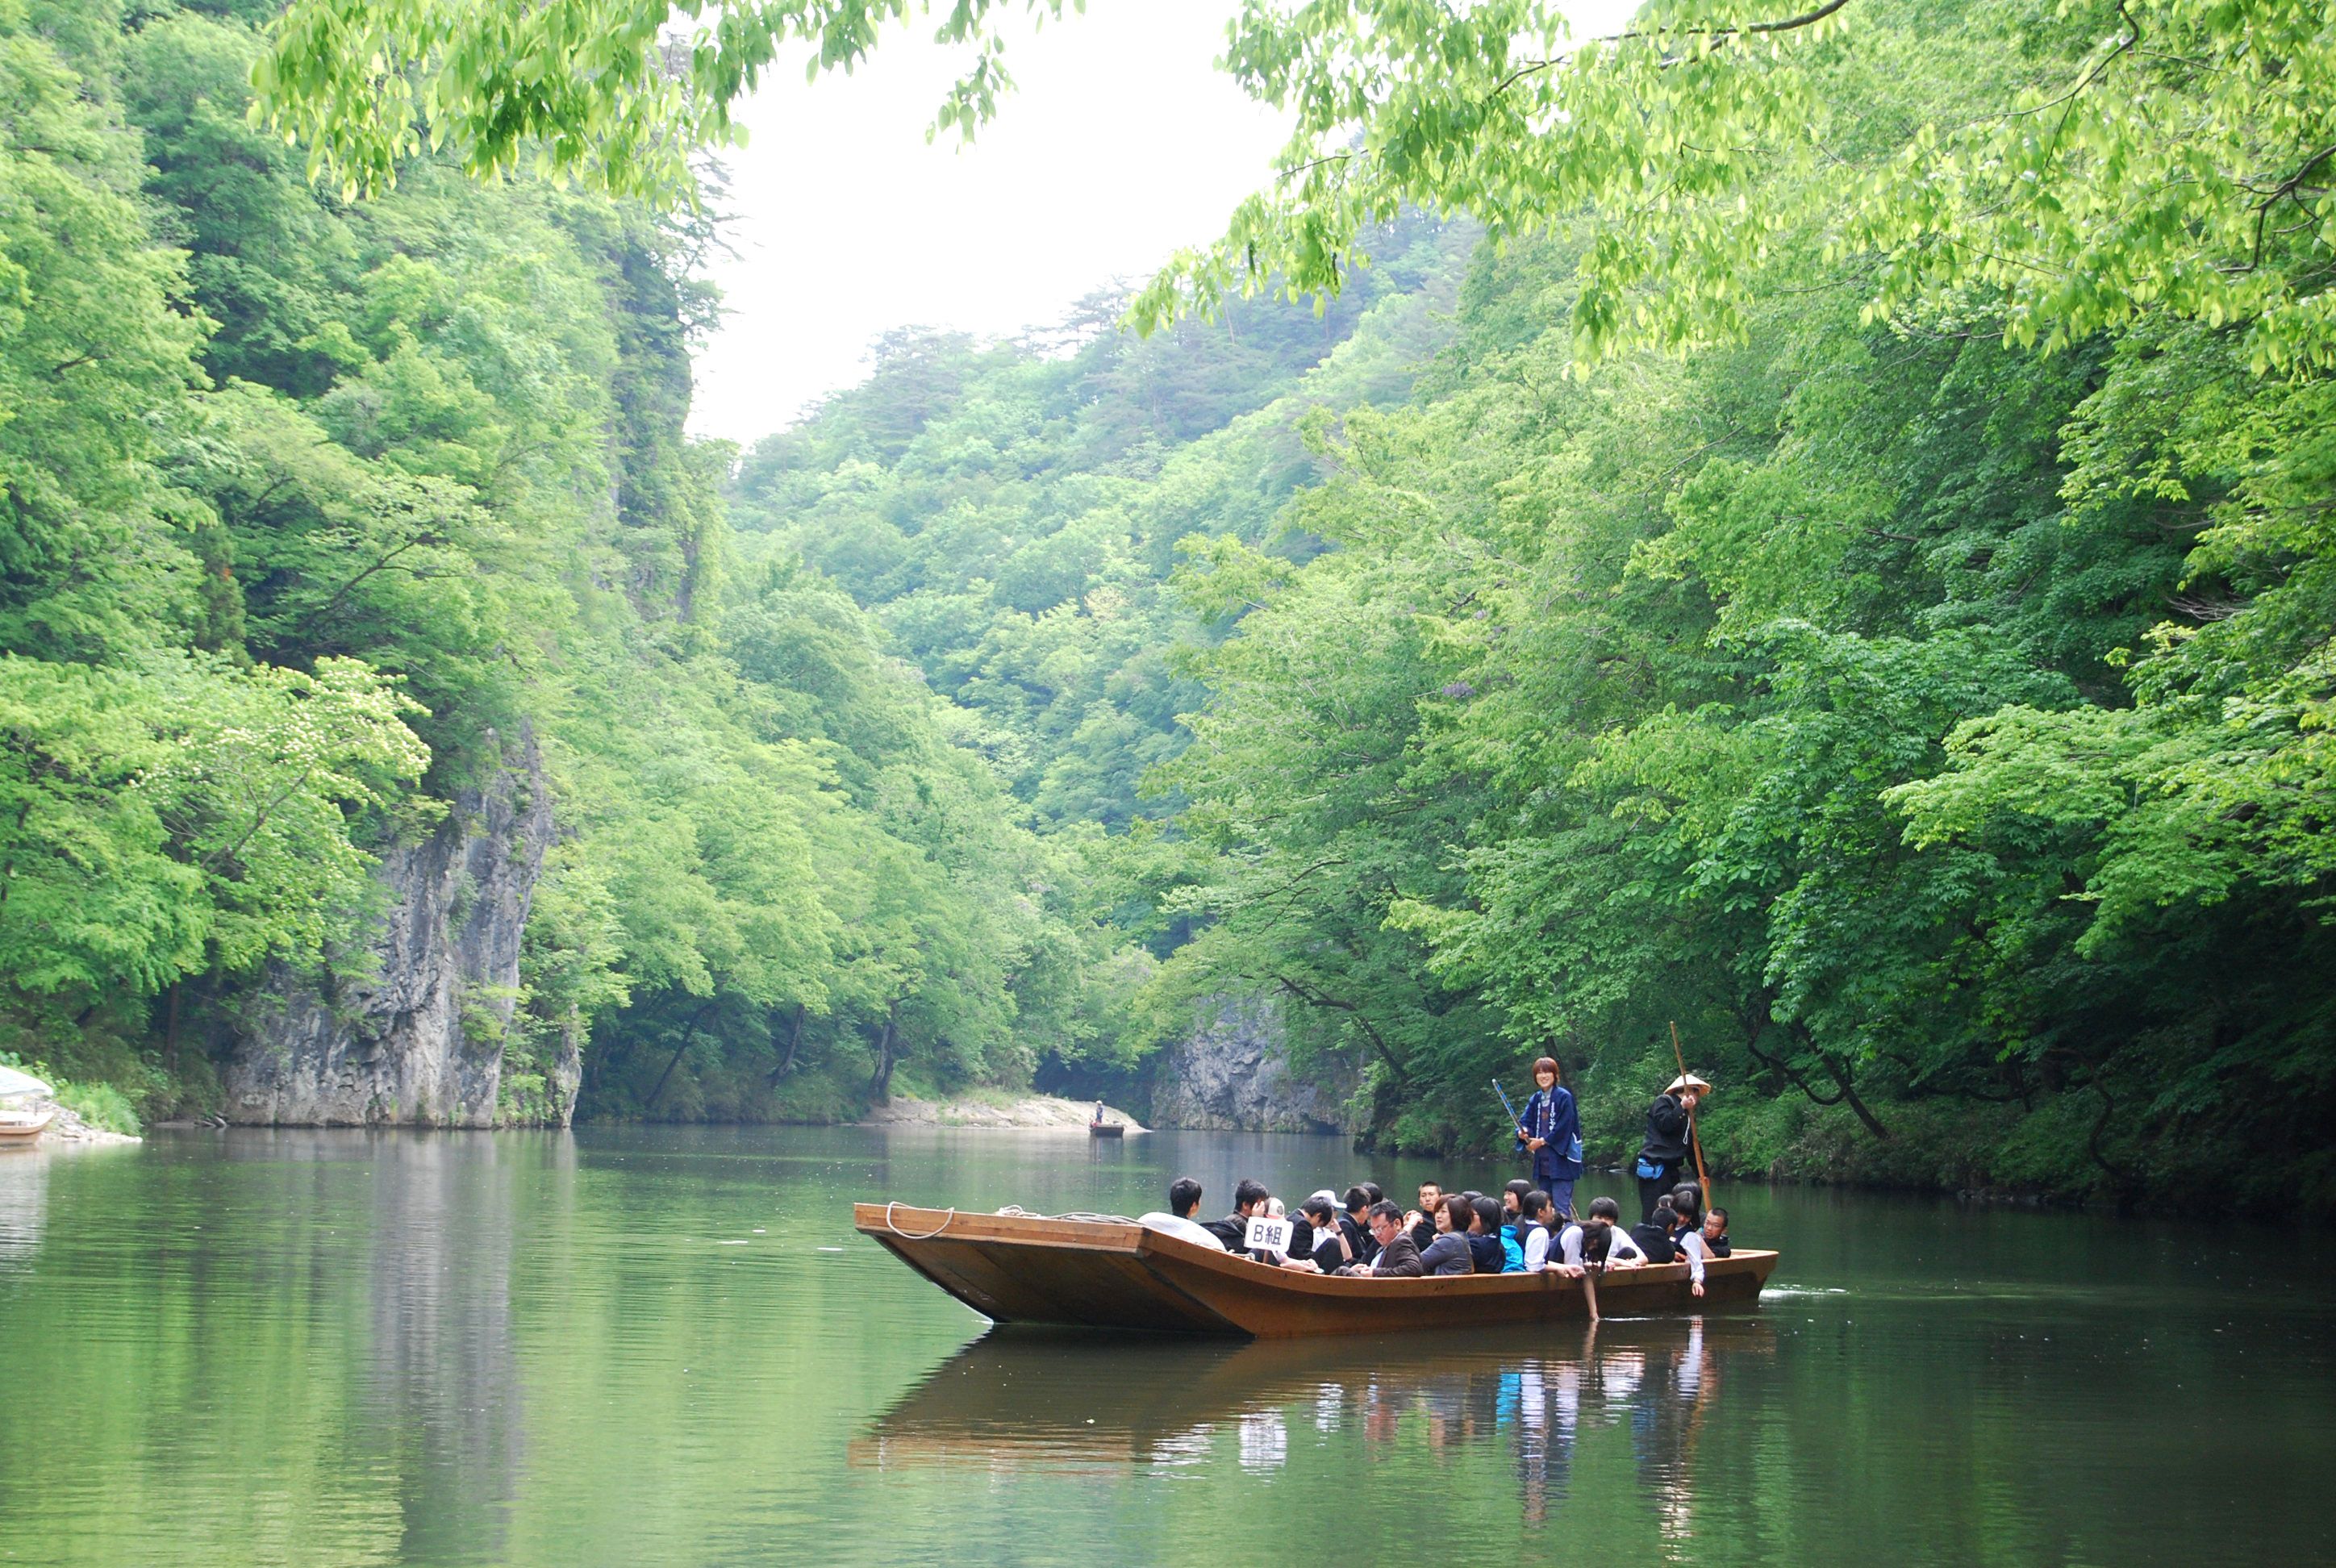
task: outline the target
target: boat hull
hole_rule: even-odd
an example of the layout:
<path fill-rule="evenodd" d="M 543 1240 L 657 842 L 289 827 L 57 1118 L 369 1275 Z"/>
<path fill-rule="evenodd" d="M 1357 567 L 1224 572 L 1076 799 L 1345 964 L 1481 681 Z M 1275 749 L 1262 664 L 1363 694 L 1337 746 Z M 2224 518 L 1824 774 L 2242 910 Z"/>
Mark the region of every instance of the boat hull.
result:
<path fill-rule="evenodd" d="M 1472 1326 L 1529 1325 L 1587 1320 L 1590 1306 L 1582 1281 L 1550 1272 L 1387 1280 L 1334 1277 L 1270 1267 L 1124 1222 L 970 1213 L 897 1204 L 855 1204 L 854 1225 L 941 1289 L 997 1322 L 1270 1339 Z M 1693 1313 L 1754 1303 L 1777 1261 L 1774 1251 L 1745 1251 L 1707 1263 L 1706 1296 L 1694 1298 L 1684 1262 L 1609 1272 L 1598 1283 L 1599 1311 L 1607 1318 Z"/>
<path fill-rule="evenodd" d="M 54 1121 L 54 1112 L 49 1112 L 36 1116 L 0 1115 L 0 1147 L 14 1146 L 30 1146 L 37 1143 L 43 1133 Z"/>

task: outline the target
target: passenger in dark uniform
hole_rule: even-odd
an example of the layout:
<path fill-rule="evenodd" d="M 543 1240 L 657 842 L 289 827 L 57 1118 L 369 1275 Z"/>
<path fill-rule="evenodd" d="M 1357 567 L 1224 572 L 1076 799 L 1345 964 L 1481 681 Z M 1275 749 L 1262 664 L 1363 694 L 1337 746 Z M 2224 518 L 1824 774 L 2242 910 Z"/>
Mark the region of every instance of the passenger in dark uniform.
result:
<path fill-rule="evenodd" d="M 1433 1242 L 1438 1232 L 1435 1216 L 1445 1199 L 1439 1183 L 1426 1181 L 1419 1184 L 1418 1194 L 1417 1220 L 1410 1226 L 1410 1233 L 1416 1247 L 1423 1251 Z"/>
<path fill-rule="evenodd" d="M 1504 1271 L 1505 1252 L 1500 1239 L 1502 1212 L 1500 1203 L 1492 1198 L 1480 1196 L 1472 1202 L 1473 1222 L 1467 1235 L 1475 1273 L 1498 1273 Z"/>
<path fill-rule="evenodd" d="M 1235 1189 L 1234 1212 L 1222 1220 L 1204 1222 L 1203 1227 L 1221 1241 L 1228 1252 L 1237 1256 L 1250 1256 L 1246 1242 L 1248 1220 L 1264 1213 L 1270 1195 L 1269 1190 L 1253 1179 L 1243 1179 Z"/>
<path fill-rule="evenodd" d="M 1708 1211 L 1703 1224 L 1702 1231 L 1705 1245 L 1713 1257 L 1722 1258 L 1731 1257 L 1732 1248 L 1728 1231 L 1728 1213 L 1725 1208 L 1715 1205 Z"/>
<path fill-rule="evenodd" d="M 1370 1233 L 1366 1217 L 1368 1209 L 1382 1199 L 1372 1195 L 1374 1189 L 1368 1184 L 1358 1183 L 1348 1188 L 1343 1197 L 1346 1213 L 1340 1222 L 1347 1233 L 1349 1244 L 1355 1248 L 1359 1261 L 1368 1262 L 1377 1256 L 1377 1242 Z"/>
<path fill-rule="evenodd" d="M 1319 1194 L 1308 1200 L 1303 1210 L 1311 1224 L 1313 1241 L 1309 1251 L 1303 1254 L 1322 1273 L 1336 1273 L 1355 1263 L 1367 1261 L 1347 1235 L 1342 1217 L 1329 1200 Z M 1293 1242 L 1291 1264 L 1296 1267 L 1301 1255 Z"/>

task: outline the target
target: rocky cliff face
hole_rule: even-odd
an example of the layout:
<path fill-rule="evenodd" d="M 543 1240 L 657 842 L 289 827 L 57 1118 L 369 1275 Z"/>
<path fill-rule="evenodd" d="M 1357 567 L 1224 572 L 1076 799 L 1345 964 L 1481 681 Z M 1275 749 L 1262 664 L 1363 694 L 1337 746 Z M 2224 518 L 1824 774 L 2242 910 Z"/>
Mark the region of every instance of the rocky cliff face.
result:
<path fill-rule="evenodd" d="M 1335 1132 L 1354 1130 L 1341 1091 L 1323 1085 L 1354 1085 L 1355 1065 L 1326 1060 L 1304 1076 L 1293 1076 L 1287 1056 L 1286 1037 L 1278 1005 L 1262 998 L 1225 999 L 1207 1009 L 1194 1032 L 1160 1053 L 1153 1070 L 1150 1120 L 1153 1126 L 1215 1130 Z"/>
<path fill-rule="evenodd" d="M 245 1123 L 315 1125 L 390 1125 L 482 1127 L 495 1125 L 505 1037 L 517 1003 L 521 935 L 543 857 L 555 832 L 550 792 L 532 735 L 524 735 L 484 789 L 464 792 L 438 830 L 423 841 L 386 850 L 378 872 L 394 901 L 373 944 L 374 974 L 322 989 L 282 976 L 255 1000 L 223 1075 L 229 1119 Z M 563 1054 L 549 1095 L 563 1124 L 574 1103 L 573 1053 Z"/>

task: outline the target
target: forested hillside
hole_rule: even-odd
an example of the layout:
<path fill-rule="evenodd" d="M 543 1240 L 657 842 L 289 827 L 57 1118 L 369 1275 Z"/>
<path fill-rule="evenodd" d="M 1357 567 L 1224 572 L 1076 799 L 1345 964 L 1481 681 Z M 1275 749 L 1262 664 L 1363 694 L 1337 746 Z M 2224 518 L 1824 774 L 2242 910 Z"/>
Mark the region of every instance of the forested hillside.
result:
<path fill-rule="evenodd" d="M 1274 999 L 1299 1064 L 1338 1062 L 1365 1136 L 1383 1147 L 1489 1148 L 1504 1135 L 1487 1080 L 1551 1050 L 1584 1099 L 1597 1158 L 1622 1155 L 1679 1035 L 1722 1090 L 1706 1131 L 1730 1168 L 2120 1198 L 2336 1203 L 2336 1171 L 2302 1105 L 2336 1054 L 2329 726 L 2336 630 L 2336 22 L 2299 0 L 1834 4 L 1757 24 L 1683 0 L 1576 48 L 1549 5 L 1251 6 L 1235 24 L 1228 68 L 1298 122 L 1280 182 L 1137 297 L 1099 293 L 1054 329 L 1003 345 L 907 328 L 877 346 L 871 377 L 744 453 L 683 439 L 701 225 L 537 182 L 479 183 L 540 134 L 548 163 L 679 213 L 672 148 L 714 135 L 783 34 L 821 38 L 831 67 L 866 52 L 857 0 L 780 7 L 658 54 L 664 6 L 586 0 L 621 37 L 582 69 L 547 15 L 493 4 L 422 17 L 405 0 L 297 5 L 261 80 L 349 200 L 312 190 L 298 151 L 247 128 L 245 86 L 267 6 L 0 5 L 7 87 L 0 450 L 7 489 L 0 948 L 9 1049 L 157 1108 L 208 1108 L 272 995 L 362 989 L 381 914 L 380 856 L 470 814 L 483 786 L 550 790 L 560 831 L 532 891 L 517 984 L 465 994 L 464 1029 L 505 1057 L 502 1115 L 832 1116 L 900 1086 L 1123 1084 L 1218 998 Z M 575 91 L 534 98 L 462 52 L 490 24 Z M 428 84 L 444 160 L 423 154 L 413 101 L 365 86 L 400 72 Z"/>
<path fill-rule="evenodd" d="M 472 985 L 461 1000 L 466 1049 L 502 1055 L 501 1119 L 564 1115 L 580 1047 L 583 1097 L 606 1115 L 829 1115 L 860 1105 L 900 1065 L 912 1081 L 1025 1080 L 1045 1053 L 1077 1053 L 1102 1034 L 1117 938 L 1076 912 L 1076 852 L 1033 836 L 995 770 L 847 595 L 783 552 L 732 551 L 719 491 L 730 450 L 685 441 L 689 346 L 711 303 L 688 277 L 701 231 L 531 181 L 485 187 L 423 161 L 382 200 L 346 205 L 311 190 L 298 152 L 245 123 L 265 4 L 0 4 L 0 453 L 6 588 L 0 603 L 1 1048 L 83 1086 L 83 1101 L 113 1115 L 219 1110 L 218 1064 L 266 1048 L 268 996 L 297 986 L 333 998 L 379 979 L 380 853 L 433 831 L 464 793 L 508 768 L 551 793 L 559 834 L 533 889 L 517 988 Z"/>
<path fill-rule="evenodd" d="M 1310 1002 L 1313 1038 L 1368 1047 L 1374 1125 L 1406 1144 L 1496 1137 L 1486 1077 L 1543 1047 L 1570 1064 L 1603 1149 L 1626 1152 L 1645 1096 L 1673 1071 L 1669 1020 L 1723 1081 L 1711 1142 L 1737 1167 L 2143 1197 L 2336 1203 L 2336 1168 L 2304 1103 L 2336 1053 L 2331 844 L 2331 282 L 2336 282 L 2336 24 L 2318 6 L 1869 5 L 1788 54 L 1730 52 L 1692 14 L 1572 73 L 1515 61 L 1520 15 L 1439 22 L 1377 5 L 1373 68 L 1397 85 L 1383 101 L 1307 93 L 1365 70 L 1292 13 L 1257 13 L 1241 54 L 1263 84 L 1317 108 L 1289 158 L 1304 180 L 1235 224 L 1253 250 L 1337 242 L 1340 223 L 1403 190 L 1448 190 L 1503 221 L 1511 248 L 1482 258 L 1466 287 L 1458 339 L 1414 405 L 1321 425 L 1329 480 L 1292 501 L 1281 524 L 1331 547 L 1297 570 L 1227 547 L 1185 589 L 1239 631 L 1191 667 L 1208 687 L 1190 749 L 1156 776 L 1181 794 L 1191 882 L 1160 897 L 1199 931 L 1154 985 L 1190 994 L 1246 979 Z M 1308 138 L 1371 150 L 1346 186 L 1300 161 Z M 1524 122 L 1562 104 L 1592 133 L 1538 140 Z"/>
<path fill-rule="evenodd" d="M 1301 306 L 1245 302 L 1217 324 L 1187 323 L 1144 340 L 1120 329 L 1124 295 L 1097 295 L 1054 329 L 1009 345 L 981 345 L 958 335 L 904 330 L 879 344 L 870 380 L 829 399 L 799 426 L 759 443 L 745 455 L 733 488 L 735 525 L 819 569 L 866 607 L 936 688 L 978 719 L 969 734 L 1048 829 L 1091 822 L 1117 831 L 1166 808 L 1143 797 L 1143 774 L 1183 747 L 1178 716 L 1200 700 L 1200 687 L 1178 673 L 1177 650 L 1204 638 L 1202 623 L 1164 586 L 1185 548 L 1220 538 L 1264 544 L 1285 502 L 1322 473 L 1298 427 L 1307 409 L 1406 402 L 1417 369 L 1444 342 L 1474 233 L 1410 220 L 1386 234 L 1384 263 L 1319 314 Z M 1277 553 L 1299 558 L 1319 547 L 1302 537 L 1276 538 Z"/>
<path fill-rule="evenodd" d="M 1160 815 L 1169 831 L 1118 841 L 1109 873 L 1145 895 L 1114 906 L 1170 955 L 1139 1001 L 1156 1030 L 1217 994 L 1280 998 L 1299 1050 L 1362 1055 L 1361 1119 L 1377 1142 L 1436 1150 L 1499 1138 L 1489 1078 L 1548 1048 L 1575 1074 L 1607 1154 L 1627 1150 L 1644 1096 L 1671 1072 L 1670 1024 L 1729 1084 L 1709 1132 L 1734 1167 L 2138 1196 L 2219 1189 L 2336 1198 L 2323 1151 L 2292 1106 L 2335 1051 L 2328 874 L 2327 354 L 2310 322 L 2330 296 L 2327 82 L 2237 108 L 2186 65 L 2152 83 L 2147 129 L 2099 111 L 2068 131 L 2072 164 L 2183 157 L 2170 124 L 2266 170 L 2229 235 L 2250 278 L 2193 288 L 2140 209 L 2094 200 L 2082 235 L 2037 223 L 2025 243 L 2080 247 L 2062 291 L 1885 253 L 1892 219 L 1835 175 L 1893 180 L 1941 124 L 1991 148 L 1990 104 L 2067 105 L 2136 44 L 2019 5 L 1961 10 L 1875 5 L 1745 115 L 1824 105 L 1831 161 L 1732 160 L 1679 177 L 1713 213 L 1643 220 L 1679 248 L 1626 249 L 1613 212 L 1530 208 L 1586 151 L 1493 141 L 1453 121 L 1449 163 L 1412 189 L 1479 177 L 1536 222 L 1474 261 L 1455 327 L 1407 401 L 1325 395 L 1173 454 L 1147 482 L 1093 493 L 1030 469 L 1118 459 L 1076 432 L 1046 442 L 1035 362 L 904 342 L 893 368 L 746 464 L 748 502 L 871 605 L 937 683 L 989 719 L 991 750 L 1052 822 Z M 2173 7 L 2157 23 L 2210 47 L 2317 58 L 2327 27 L 2279 6 L 2227 24 Z M 1388 102 L 1370 189 L 1397 192 L 1425 111 L 1461 93 L 1421 67 Z M 1254 22 L 1258 80 L 1293 93 L 1350 65 L 1338 53 L 1271 54 L 1311 24 L 1278 11 Z M 1332 185 L 1296 204 L 1286 233 L 1245 214 L 1235 235 L 1303 248 L 1358 209 Z M 1305 444 L 1295 489 L 1249 486 L 1240 429 L 1287 432 Z M 1457 44 L 1426 21 L 1374 7 L 1381 34 L 1448 63 Z M 2240 267 L 2213 251 L 2229 203 L 2185 214 L 2204 266 Z M 1649 75 L 1646 102 L 1679 117 L 1708 112 Z M 1022 460 L 1024 483 L 997 485 L 993 453 Z M 1490 14 L 1465 45 L 1508 48 Z"/>

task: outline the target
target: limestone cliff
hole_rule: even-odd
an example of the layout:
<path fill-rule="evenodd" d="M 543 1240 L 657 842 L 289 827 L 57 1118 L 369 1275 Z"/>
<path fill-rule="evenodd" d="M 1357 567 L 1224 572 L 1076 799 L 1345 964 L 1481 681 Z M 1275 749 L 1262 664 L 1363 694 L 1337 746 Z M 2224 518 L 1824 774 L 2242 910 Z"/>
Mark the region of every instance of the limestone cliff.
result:
<path fill-rule="evenodd" d="M 223 1073 L 227 1117 L 236 1122 L 299 1125 L 389 1125 L 483 1127 L 496 1124 L 503 1049 L 518 995 L 521 935 L 543 857 L 554 836 L 551 794 L 532 735 L 525 734 L 482 788 L 462 792 L 438 829 L 423 841 L 389 846 L 377 871 L 392 902 L 372 945 L 373 973 L 324 988 L 281 974 L 251 1002 Z M 549 1096 L 562 1125 L 572 1111 L 576 1084 L 572 1056 L 562 1055 Z"/>
<path fill-rule="evenodd" d="M 1288 1058 L 1286 1037 L 1279 1007 L 1271 1000 L 1253 998 L 1223 1000 L 1207 1007 L 1192 1033 L 1164 1049 L 1154 1060 L 1151 1080 L 1150 1121 L 1153 1126 L 1218 1130 L 1319 1132 L 1353 1131 L 1354 1121 L 1343 1100 L 1357 1078 L 1355 1064 L 1324 1059 L 1304 1075 L 1294 1074 Z"/>

